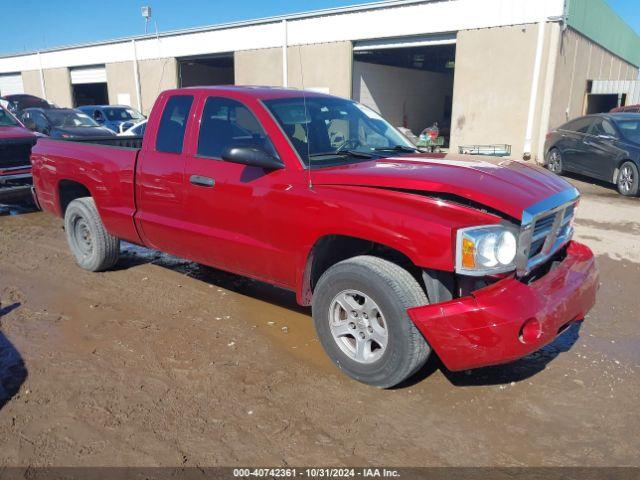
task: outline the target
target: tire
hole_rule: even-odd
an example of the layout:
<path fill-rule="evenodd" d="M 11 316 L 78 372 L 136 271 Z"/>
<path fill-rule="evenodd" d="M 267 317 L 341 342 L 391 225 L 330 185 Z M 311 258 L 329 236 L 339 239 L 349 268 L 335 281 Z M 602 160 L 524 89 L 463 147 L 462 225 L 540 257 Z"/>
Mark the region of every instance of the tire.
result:
<path fill-rule="evenodd" d="M 106 230 L 97 211 L 94 200 L 90 197 L 84 197 L 72 201 L 68 206 L 65 213 L 65 230 L 69 247 L 75 258 L 78 265 L 84 269 L 95 272 L 107 270 L 117 263 L 119 256 L 120 243 L 119 239 L 109 234 Z"/>
<path fill-rule="evenodd" d="M 551 148 L 547 154 L 547 161 L 546 165 L 548 170 L 558 175 L 560 175 L 564 173 L 562 158 L 561 152 L 556 148 Z"/>
<path fill-rule="evenodd" d="M 406 313 L 407 308 L 429 304 L 426 294 L 411 274 L 392 262 L 374 256 L 359 256 L 335 264 L 322 275 L 315 288 L 312 305 L 313 318 L 318 337 L 326 353 L 339 368 L 354 379 L 367 384 L 384 388 L 392 387 L 404 381 L 425 364 L 431 352 L 429 345 Z"/>
<path fill-rule="evenodd" d="M 640 178 L 638 168 L 633 162 L 627 161 L 622 164 L 618 173 L 617 183 L 617 187 L 620 194 L 631 197 L 638 196 L 640 189 Z"/>

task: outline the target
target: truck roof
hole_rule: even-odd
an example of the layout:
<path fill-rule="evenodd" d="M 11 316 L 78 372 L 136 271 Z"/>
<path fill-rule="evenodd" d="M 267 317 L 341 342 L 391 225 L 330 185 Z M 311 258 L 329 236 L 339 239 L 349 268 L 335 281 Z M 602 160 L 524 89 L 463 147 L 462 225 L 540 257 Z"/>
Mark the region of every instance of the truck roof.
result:
<path fill-rule="evenodd" d="M 216 86 L 199 86 L 187 87 L 169 90 L 171 94 L 191 92 L 209 93 L 214 92 L 235 92 L 242 93 L 255 98 L 262 99 L 289 98 L 296 98 L 303 95 L 303 90 L 293 88 L 261 86 L 225 85 L 218 85 Z M 304 90 L 304 93 L 307 97 L 332 96 L 330 95 L 314 91 Z"/>

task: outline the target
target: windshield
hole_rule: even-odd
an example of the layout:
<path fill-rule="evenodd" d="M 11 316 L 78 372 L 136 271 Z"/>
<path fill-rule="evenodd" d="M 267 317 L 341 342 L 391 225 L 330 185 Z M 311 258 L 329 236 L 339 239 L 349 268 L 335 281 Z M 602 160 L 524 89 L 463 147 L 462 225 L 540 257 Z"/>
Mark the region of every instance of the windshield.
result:
<path fill-rule="evenodd" d="M 85 114 L 72 110 L 47 110 L 45 114 L 51 123 L 53 127 L 61 128 L 68 127 L 94 127 L 99 126 L 95 121 Z"/>
<path fill-rule="evenodd" d="M 110 121 L 121 121 L 136 120 L 140 120 L 144 118 L 140 113 L 135 110 L 131 108 L 105 108 L 104 111 L 106 118 Z"/>
<path fill-rule="evenodd" d="M 390 152 L 412 152 L 416 149 L 409 141 L 377 113 L 370 109 L 353 101 L 339 98 L 310 96 L 306 100 L 302 97 L 266 100 L 264 102 L 284 131 L 305 165 L 311 163 L 313 167 L 332 166 L 366 160 Z"/>
<path fill-rule="evenodd" d="M 625 120 L 620 120 L 616 122 L 619 130 L 624 138 L 631 141 L 636 143 L 640 143 L 640 119 L 636 118 L 635 119 Z"/>
<path fill-rule="evenodd" d="M 0 126 L 17 126 L 19 125 L 17 121 L 6 111 L 5 112 L 4 108 L 0 107 Z"/>

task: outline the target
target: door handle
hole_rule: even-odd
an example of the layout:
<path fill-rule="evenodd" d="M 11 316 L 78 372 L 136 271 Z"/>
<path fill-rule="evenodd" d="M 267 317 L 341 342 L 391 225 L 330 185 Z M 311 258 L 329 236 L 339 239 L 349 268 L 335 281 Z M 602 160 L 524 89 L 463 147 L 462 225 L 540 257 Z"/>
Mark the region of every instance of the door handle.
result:
<path fill-rule="evenodd" d="M 208 187 L 213 187 L 215 184 L 215 180 L 212 178 L 204 176 L 196 175 L 191 175 L 190 178 L 190 183 L 194 185 Z"/>

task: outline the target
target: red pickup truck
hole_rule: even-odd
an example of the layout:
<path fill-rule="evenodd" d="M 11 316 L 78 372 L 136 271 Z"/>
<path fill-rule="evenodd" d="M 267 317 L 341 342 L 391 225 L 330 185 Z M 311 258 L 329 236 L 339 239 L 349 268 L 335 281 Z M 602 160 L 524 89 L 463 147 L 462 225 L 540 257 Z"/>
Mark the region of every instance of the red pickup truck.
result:
<path fill-rule="evenodd" d="M 42 208 L 63 218 L 68 242 L 79 266 L 92 271 L 107 270 L 118 261 L 120 239 L 294 290 L 301 305 L 311 305 L 318 338 L 335 365 L 361 382 L 383 387 L 395 386 L 417 371 L 434 350 L 448 369 L 459 370 L 513 361 L 543 347 L 593 307 L 598 282 L 593 254 L 587 247 L 572 240 L 574 215 L 579 193 L 563 179 L 535 166 L 509 160 L 421 153 L 377 113 L 353 101 L 317 93 L 262 87 L 204 87 L 163 91 L 153 107 L 144 137 L 73 141 L 41 139 L 31 154 L 37 198 Z"/>
<path fill-rule="evenodd" d="M 23 126 L 14 116 L 0 105 L 0 203 L 10 203 L 30 197 L 32 179 L 30 159 L 31 148 L 36 143 L 37 137 Z"/>

